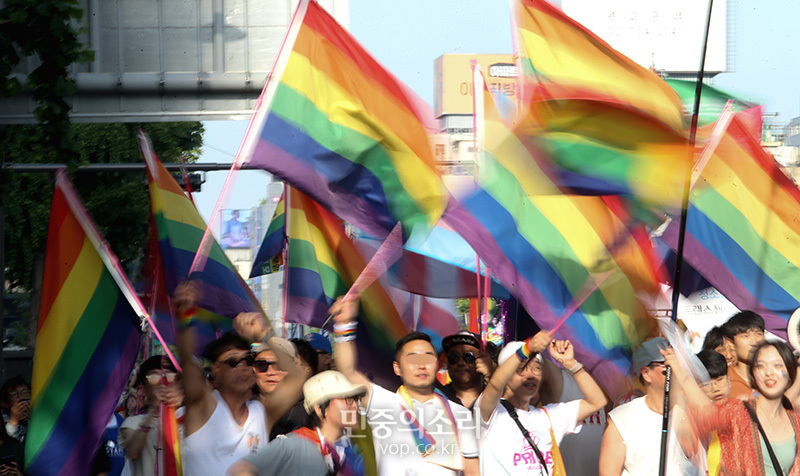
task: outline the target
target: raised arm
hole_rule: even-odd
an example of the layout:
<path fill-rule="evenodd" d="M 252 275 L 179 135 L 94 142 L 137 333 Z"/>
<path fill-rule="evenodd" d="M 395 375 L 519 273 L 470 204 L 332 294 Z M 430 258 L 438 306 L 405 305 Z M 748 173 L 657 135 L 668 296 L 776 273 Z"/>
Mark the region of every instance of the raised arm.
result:
<path fill-rule="evenodd" d="M 369 402 L 371 394 L 371 383 L 365 375 L 357 371 L 357 352 L 354 338 L 358 315 L 358 300 L 345 300 L 340 296 L 329 309 L 330 314 L 334 316 L 334 333 L 335 337 L 334 356 L 337 370 L 346 376 L 351 383 L 366 385 L 367 391 L 364 400 Z"/>
<path fill-rule="evenodd" d="M 574 357 L 574 348 L 569 340 L 560 340 L 551 342 L 550 347 L 550 353 L 572 376 L 584 396 L 580 401 L 577 421 L 579 422 L 601 409 L 608 403 L 606 396 L 591 376 L 584 368 L 583 364 L 579 363 Z"/>
<path fill-rule="evenodd" d="M 178 348 L 182 369 L 182 377 L 184 393 L 184 403 L 186 407 L 186 414 L 184 418 L 185 431 L 187 436 L 191 434 L 202 426 L 210 417 L 215 408 L 216 404 L 210 392 L 203 369 L 193 354 L 196 342 L 196 333 L 191 324 L 195 307 L 195 303 L 199 301 L 200 295 L 199 288 L 190 282 L 177 287 L 173 296 L 173 301 L 181 329 L 178 338 Z"/>
<path fill-rule="evenodd" d="M 523 345 L 527 352 L 524 353 L 518 352 L 516 356 L 512 356 L 496 369 L 482 393 L 480 405 L 481 416 L 484 421 L 488 422 L 492 414 L 499 403 L 506 386 L 519 368 L 520 364 L 528 358 L 523 355 L 532 355 L 547 348 L 552 338 L 550 334 L 544 331 L 540 331 L 534 337 L 527 340 Z"/>

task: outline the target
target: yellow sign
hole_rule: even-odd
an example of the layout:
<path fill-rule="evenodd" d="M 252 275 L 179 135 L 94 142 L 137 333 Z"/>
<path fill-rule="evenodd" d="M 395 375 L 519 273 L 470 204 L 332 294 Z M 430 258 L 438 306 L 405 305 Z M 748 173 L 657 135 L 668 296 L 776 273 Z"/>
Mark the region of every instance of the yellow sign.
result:
<path fill-rule="evenodd" d="M 474 65 L 480 65 L 483 70 L 488 89 L 496 94 L 502 94 L 516 104 L 516 94 L 518 69 L 511 54 L 500 55 L 480 54 L 445 54 L 435 60 L 435 90 L 434 107 L 436 117 L 453 114 L 473 115 L 473 96 L 472 73 Z"/>

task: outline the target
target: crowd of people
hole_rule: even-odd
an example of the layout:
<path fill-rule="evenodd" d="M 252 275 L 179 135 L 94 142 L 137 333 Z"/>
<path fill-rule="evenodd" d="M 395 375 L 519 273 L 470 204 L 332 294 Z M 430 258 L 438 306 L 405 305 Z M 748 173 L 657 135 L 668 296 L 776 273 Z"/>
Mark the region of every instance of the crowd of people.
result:
<path fill-rule="evenodd" d="M 757 313 L 742 311 L 708 332 L 697 358 L 708 371 L 709 379 L 697 382 L 662 336 L 646 340 L 632 353 L 632 376 L 639 390 L 613 403 L 577 358 L 572 343 L 541 331 L 524 341 L 509 342 L 497 352 L 466 331 L 443 338 L 440 352 L 425 333 L 413 332 L 397 341 L 390 371 L 403 383 L 399 387 L 360 372 L 356 341 L 358 302 L 338 300 L 333 306 L 333 342 L 317 332 L 290 341 L 273 336 L 259 313 L 240 314 L 234 321 L 234 329 L 206 346 L 202 355 L 193 355 L 195 337 L 191 324 L 196 291 L 185 287 L 176 296 L 178 314 L 185 325 L 179 337 L 180 372 L 168 357 L 159 355 L 144 359 L 106 430 L 91 474 L 150 476 L 166 474 L 164 446 L 159 426 L 167 413 L 179 423 L 182 470 L 188 476 L 215 475 L 244 476 L 267 475 L 532 475 L 657 475 L 663 462 L 667 475 L 799 475 L 800 418 L 793 408 L 800 398 L 797 357 L 783 341 L 765 339 L 764 321 Z M 0 475 L 21 474 L 31 386 L 19 376 L 0 387 L 0 407 L 5 424 L 0 432 Z M 662 448 L 667 367 L 671 373 L 666 450 Z M 438 378 L 441 363 L 448 369 L 446 382 Z"/>

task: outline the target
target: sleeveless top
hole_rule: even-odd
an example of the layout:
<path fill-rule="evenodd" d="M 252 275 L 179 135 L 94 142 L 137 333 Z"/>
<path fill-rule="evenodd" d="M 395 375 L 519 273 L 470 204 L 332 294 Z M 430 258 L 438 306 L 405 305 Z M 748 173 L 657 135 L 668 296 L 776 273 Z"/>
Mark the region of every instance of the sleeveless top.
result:
<path fill-rule="evenodd" d="M 183 474 L 195 476 L 210 475 L 216 476 L 225 474 L 228 467 L 240 459 L 255 452 L 268 443 L 266 428 L 266 414 L 262 403 L 255 400 L 247 401 L 248 413 L 247 419 L 241 427 L 236 422 L 227 404 L 222 398 L 218 391 L 214 389 L 212 393 L 217 403 L 216 408 L 206 423 L 199 429 L 184 439 L 182 449 Z"/>

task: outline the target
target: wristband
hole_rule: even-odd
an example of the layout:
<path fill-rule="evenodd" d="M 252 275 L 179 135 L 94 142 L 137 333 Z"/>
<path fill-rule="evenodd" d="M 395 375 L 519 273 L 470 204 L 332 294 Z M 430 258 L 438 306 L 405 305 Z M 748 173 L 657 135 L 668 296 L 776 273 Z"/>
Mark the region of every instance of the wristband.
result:
<path fill-rule="evenodd" d="M 568 371 L 570 375 L 574 375 L 584 368 L 584 366 L 583 364 L 578 362 L 577 364 L 570 369 Z"/>
<path fill-rule="evenodd" d="M 532 353 L 528 347 L 530 339 L 529 337 L 517 351 L 516 354 L 520 361 L 525 361 L 529 359 L 533 353 Z"/>
<path fill-rule="evenodd" d="M 193 327 L 197 325 L 197 321 L 195 317 L 197 313 L 197 309 L 194 305 L 184 312 L 177 315 L 178 323 L 181 328 L 186 328 Z"/>
<path fill-rule="evenodd" d="M 336 343 L 340 343 L 352 341 L 356 339 L 357 322 L 352 322 L 342 324 L 335 323 L 333 327 L 334 340 Z"/>

